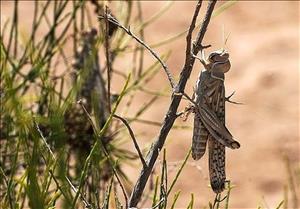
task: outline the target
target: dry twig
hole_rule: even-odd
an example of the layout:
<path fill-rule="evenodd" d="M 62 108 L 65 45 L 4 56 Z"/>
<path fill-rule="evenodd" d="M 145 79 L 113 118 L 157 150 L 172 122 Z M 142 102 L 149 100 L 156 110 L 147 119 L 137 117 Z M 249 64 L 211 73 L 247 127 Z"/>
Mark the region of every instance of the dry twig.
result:
<path fill-rule="evenodd" d="M 105 31 L 105 48 L 107 69 L 107 100 L 109 112 L 111 112 L 110 92 L 111 87 L 110 82 L 111 84 L 111 71 L 112 65 L 110 60 L 110 56 L 109 47 L 110 49 L 109 40 L 109 22 L 108 18 L 110 17 L 108 12 L 108 8 L 106 6 L 105 13 L 105 26 L 106 24 Z"/>
<path fill-rule="evenodd" d="M 37 122 L 35 121 L 34 121 L 36 129 L 41 137 L 43 142 L 47 149 L 50 154 L 51 157 L 54 162 L 58 161 L 57 160 L 47 141 L 42 132 Z M 83 194 L 79 191 L 79 195 L 86 208 L 90 208 L 91 204 L 86 200 Z M 78 191 L 78 190 L 72 183 L 70 179 L 66 176 L 64 176 L 64 177 L 73 191 L 73 192 L 77 193 Z M 64 193 L 56 179 L 53 173 L 52 169 L 50 169 L 49 172 L 52 177 L 54 180 L 57 186 L 63 194 L 65 194 Z"/>
<path fill-rule="evenodd" d="M 101 140 L 99 140 L 100 142 L 100 147 L 102 150 L 104 154 L 108 160 L 109 163 L 116 178 L 120 186 L 123 193 L 125 200 L 125 204 L 127 209 L 128 203 L 128 199 L 126 191 L 124 186 L 114 166 L 114 163 L 106 149 L 103 144 Z M 95 132 L 96 133 L 97 133 L 96 128 L 94 124 L 91 116 L 84 106 L 81 100 L 78 101 L 78 102 L 81 106 L 89 120 L 92 125 Z"/>
<path fill-rule="evenodd" d="M 138 144 L 136 139 L 134 135 L 134 133 L 128 123 L 125 119 L 117 115 L 114 115 L 112 116 L 120 120 L 121 120 L 128 130 L 133 141 L 135 147 L 138 153 L 140 159 L 144 167 L 147 166 L 147 165 L 144 159 L 141 151 Z"/>
<path fill-rule="evenodd" d="M 196 7 L 188 33 L 186 39 L 187 43 L 185 63 L 180 75 L 179 83 L 175 87 L 174 92 L 171 99 L 171 103 L 167 112 L 165 116 L 164 121 L 156 141 L 154 142 L 149 151 L 147 157 L 147 167 L 143 168 L 131 194 L 129 203 L 129 207 L 136 207 L 141 197 L 147 182 L 155 163 L 158 156 L 159 152 L 162 148 L 164 144 L 168 134 L 174 123 L 177 117 L 176 113 L 182 97 L 187 81 L 190 76 L 195 60 L 192 54 L 196 54 L 203 48 L 202 43 L 203 38 L 208 26 L 214 7 L 216 3 L 216 0 L 210 1 L 203 21 L 195 42 L 193 44 L 193 48 L 191 43 L 193 30 L 194 30 L 197 17 L 202 4 L 202 0 L 199 0 Z M 131 33 L 129 30 L 128 32 L 130 35 Z M 149 47 L 145 47 L 148 49 Z"/>
<path fill-rule="evenodd" d="M 176 84 L 173 77 L 172 76 L 169 69 L 166 64 L 162 61 L 155 51 L 154 51 L 144 42 L 134 34 L 131 32 L 130 27 L 127 28 L 120 23 L 117 19 L 109 14 L 107 14 L 107 17 L 99 16 L 100 19 L 102 19 L 106 18 L 112 23 L 116 25 L 122 29 L 129 35 L 133 38 L 139 43 L 143 46 L 159 61 L 162 66 L 164 70 L 167 75 L 169 81 L 172 88 L 173 90 Z"/>

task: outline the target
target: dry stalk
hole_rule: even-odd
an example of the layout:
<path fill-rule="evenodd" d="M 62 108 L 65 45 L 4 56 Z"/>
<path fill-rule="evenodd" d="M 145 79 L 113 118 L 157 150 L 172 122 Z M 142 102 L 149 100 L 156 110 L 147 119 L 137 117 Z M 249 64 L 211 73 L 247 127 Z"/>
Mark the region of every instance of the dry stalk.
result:
<path fill-rule="evenodd" d="M 159 154 L 159 152 L 162 148 L 164 144 L 169 132 L 173 125 L 177 117 L 176 113 L 184 92 L 185 87 L 188 79 L 189 79 L 195 60 L 194 56 L 191 54 L 196 54 L 203 48 L 202 43 L 203 39 L 209 23 L 213 10 L 217 0 L 210 1 L 207 8 L 206 14 L 203 21 L 196 39 L 192 47 L 192 33 L 195 27 L 196 21 L 202 4 L 202 0 L 199 0 L 196 6 L 194 14 L 188 32 L 186 39 L 187 43 L 185 63 L 180 75 L 179 83 L 175 87 L 171 99 L 171 103 L 167 112 L 164 119 L 161 129 L 158 136 L 156 140 L 152 145 L 148 153 L 146 162 L 148 166 L 143 168 L 131 194 L 129 203 L 129 207 L 136 207 L 140 200 L 149 177 Z"/>
<path fill-rule="evenodd" d="M 176 84 L 173 77 L 170 72 L 169 68 L 167 66 L 161 59 L 156 52 L 152 49 L 143 41 L 139 38 L 133 33 L 131 32 L 130 27 L 127 28 L 120 23 L 116 18 L 109 14 L 106 14 L 108 15 L 104 17 L 100 15 L 99 18 L 101 19 L 105 18 L 106 19 L 117 26 L 122 29 L 129 35 L 144 47 L 159 61 L 163 68 L 167 76 L 169 81 L 172 88 L 174 88 Z"/>

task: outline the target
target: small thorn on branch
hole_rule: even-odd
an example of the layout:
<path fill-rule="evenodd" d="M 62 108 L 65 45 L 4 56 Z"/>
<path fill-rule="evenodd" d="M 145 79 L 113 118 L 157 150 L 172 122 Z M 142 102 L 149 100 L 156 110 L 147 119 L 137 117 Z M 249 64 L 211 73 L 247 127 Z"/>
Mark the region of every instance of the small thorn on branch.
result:
<path fill-rule="evenodd" d="M 201 45 L 200 48 L 202 49 L 206 49 L 211 47 L 210 43 L 209 45 Z"/>

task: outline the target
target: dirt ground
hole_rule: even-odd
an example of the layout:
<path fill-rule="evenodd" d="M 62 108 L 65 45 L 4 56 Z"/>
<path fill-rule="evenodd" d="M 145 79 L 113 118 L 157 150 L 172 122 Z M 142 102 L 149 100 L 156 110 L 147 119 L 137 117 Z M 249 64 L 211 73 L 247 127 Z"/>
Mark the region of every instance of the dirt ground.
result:
<path fill-rule="evenodd" d="M 222 32 L 224 27 L 226 35 L 230 34 L 226 47 L 230 54 L 232 67 L 226 77 L 226 92 L 228 96 L 233 91 L 237 91 L 232 100 L 244 103 L 244 105 L 226 104 L 226 122 L 229 129 L 242 146 L 239 150 L 227 150 L 227 177 L 235 186 L 231 193 L 230 208 L 256 208 L 260 205 L 265 207 L 274 208 L 284 197 L 284 188 L 287 184 L 288 175 L 283 156 L 288 155 L 293 168 L 300 168 L 299 153 L 299 37 L 299 2 L 277 1 L 242 1 L 235 4 L 218 16 L 212 19 L 205 37 L 204 44 L 211 44 L 209 51 L 223 47 Z M 174 191 L 182 190 L 177 204 L 178 208 L 187 206 L 192 192 L 195 196 L 195 208 L 202 207 L 214 199 L 214 195 L 209 187 L 208 170 L 207 166 L 208 162 L 207 156 L 195 163 L 191 158 L 179 179 Z M 195 6 L 195 2 L 183 2 L 177 1 L 172 4 L 171 8 L 154 23 L 147 27 L 145 33 L 145 39 L 148 44 L 156 43 L 182 31 L 188 28 Z M 182 130 L 172 130 L 166 142 L 167 154 L 167 159 L 171 164 L 183 160 L 191 144 L 192 128 Z M 154 49 L 161 54 L 172 49 L 172 53 L 167 63 L 173 75 L 177 78 L 183 65 L 185 53 L 185 36 L 167 45 Z M 150 111 L 143 114 L 142 118 L 155 121 L 162 121 L 169 104 L 169 98 L 167 97 L 159 100 Z M 160 127 L 137 124 L 132 127 L 138 133 L 144 133 L 139 142 L 142 147 L 147 147 L 158 133 Z M 142 3 L 144 20 L 150 17 L 158 10 L 167 2 L 156 2 L 146 1 Z M 198 62 L 194 67 L 192 74 L 187 86 L 186 92 L 191 95 L 199 72 L 202 67 Z M 167 85 L 167 78 L 162 72 L 148 87 L 157 90 Z M 192 126 L 193 120 L 191 116 L 185 123 L 180 118 L 175 125 L 183 125 Z M 132 181 L 134 182 L 138 174 L 135 168 L 130 167 L 127 172 L 132 172 Z M 14 4 L 2 3 L 4 13 L 9 16 L 8 10 Z M 150 99 L 149 95 L 142 95 L 136 100 L 140 103 Z M 147 55 L 145 64 L 153 62 L 153 57 Z M 170 179 L 174 176 L 175 170 L 170 165 Z M 116 68 L 122 67 L 124 59 L 117 62 Z M 201 10 L 202 18 L 207 2 L 205 2 Z M 181 111 L 188 102 L 182 102 L 180 109 Z M 22 10 L 26 12 L 31 11 L 23 5 Z"/>

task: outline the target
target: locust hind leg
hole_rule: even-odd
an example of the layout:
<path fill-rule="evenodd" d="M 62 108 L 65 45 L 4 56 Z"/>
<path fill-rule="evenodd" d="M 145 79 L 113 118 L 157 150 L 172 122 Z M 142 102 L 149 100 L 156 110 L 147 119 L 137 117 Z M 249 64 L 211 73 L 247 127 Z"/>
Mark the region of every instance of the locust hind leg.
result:
<path fill-rule="evenodd" d="M 225 146 L 216 140 L 215 140 L 210 134 L 208 138 L 209 148 L 209 163 L 210 183 L 212 188 L 215 193 L 220 193 L 224 190 L 225 186 L 226 177 L 225 170 Z"/>

